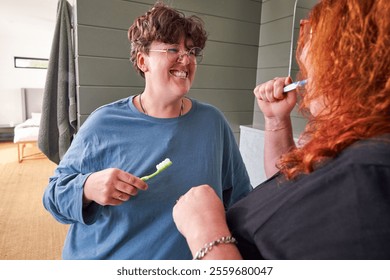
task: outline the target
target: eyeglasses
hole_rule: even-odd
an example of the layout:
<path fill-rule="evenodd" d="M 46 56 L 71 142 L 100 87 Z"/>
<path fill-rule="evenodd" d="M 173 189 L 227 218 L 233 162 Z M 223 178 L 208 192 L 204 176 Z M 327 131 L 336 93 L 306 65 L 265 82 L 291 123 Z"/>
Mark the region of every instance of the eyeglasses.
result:
<path fill-rule="evenodd" d="M 312 38 L 313 34 L 313 32 L 311 26 L 310 21 L 306 19 L 302 19 L 304 20 L 300 20 L 300 28 L 299 35 L 300 41 L 304 44 L 308 43 Z"/>
<path fill-rule="evenodd" d="M 195 63 L 198 64 L 202 61 L 203 57 L 203 51 L 201 48 L 197 47 L 193 47 L 187 51 L 181 51 L 177 48 L 158 49 L 152 50 L 148 50 L 151 52 L 155 52 L 166 53 L 167 59 L 171 62 L 176 62 L 180 59 L 181 60 L 185 54 L 186 55 L 187 55 L 191 63 Z"/>

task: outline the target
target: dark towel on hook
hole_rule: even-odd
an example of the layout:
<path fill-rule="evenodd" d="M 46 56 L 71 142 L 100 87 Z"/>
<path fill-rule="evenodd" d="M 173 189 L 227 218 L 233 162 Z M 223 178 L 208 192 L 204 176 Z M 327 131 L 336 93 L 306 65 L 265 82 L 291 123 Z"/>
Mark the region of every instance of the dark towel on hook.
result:
<path fill-rule="evenodd" d="M 47 73 L 45 88 L 44 89 L 41 120 L 38 141 L 38 145 L 41 151 L 52 161 L 58 164 L 69 147 L 77 127 L 76 96 L 75 65 L 72 38 L 71 13 L 71 5 L 65 0 L 59 0 L 57 10 L 57 16 L 56 23 Z"/>

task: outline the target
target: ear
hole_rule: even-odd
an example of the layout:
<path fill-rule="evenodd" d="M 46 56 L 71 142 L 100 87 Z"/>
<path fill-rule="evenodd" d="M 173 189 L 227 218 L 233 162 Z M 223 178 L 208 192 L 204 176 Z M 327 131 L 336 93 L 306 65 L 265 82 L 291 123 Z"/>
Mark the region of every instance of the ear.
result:
<path fill-rule="evenodd" d="M 148 71 L 148 58 L 146 54 L 142 52 L 138 52 L 137 55 L 137 65 L 140 70 L 145 73 L 146 72 Z"/>

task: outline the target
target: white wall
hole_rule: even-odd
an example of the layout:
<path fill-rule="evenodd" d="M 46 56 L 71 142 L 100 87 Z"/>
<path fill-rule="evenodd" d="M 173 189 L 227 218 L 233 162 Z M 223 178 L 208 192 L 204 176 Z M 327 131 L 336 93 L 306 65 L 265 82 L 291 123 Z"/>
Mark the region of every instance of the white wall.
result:
<path fill-rule="evenodd" d="M 27 1 L 15 0 L 2 0 L 0 4 L 0 36 L 1 40 L 0 49 L 0 125 L 22 122 L 21 94 L 21 88 L 27 87 L 34 88 L 43 88 L 45 83 L 46 75 L 47 70 L 14 68 L 14 56 L 45 58 L 49 58 L 53 33 L 54 33 L 57 4 L 57 0 L 36 1 L 38 0 L 28 0 L 29 6 L 23 5 Z M 32 8 L 35 4 L 40 4 Z M 43 17 L 40 13 L 44 13 Z"/>

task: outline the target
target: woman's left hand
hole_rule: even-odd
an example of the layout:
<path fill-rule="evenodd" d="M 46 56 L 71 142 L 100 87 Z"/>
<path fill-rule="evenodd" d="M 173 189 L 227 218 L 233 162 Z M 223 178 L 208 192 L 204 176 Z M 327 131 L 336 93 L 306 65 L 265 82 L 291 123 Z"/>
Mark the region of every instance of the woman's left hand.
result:
<path fill-rule="evenodd" d="M 225 210 L 221 200 L 210 186 L 205 185 L 191 188 L 188 192 L 179 199 L 173 209 L 173 218 L 179 231 L 183 234 L 186 239 L 193 256 L 195 256 L 198 250 L 211 242 L 226 236 L 230 236 L 231 234 L 226 222 Z M 237 247 L 233 244 L 223 244 L 216 247 L 205 255 L 203 259 L 242 259 Z"/>

